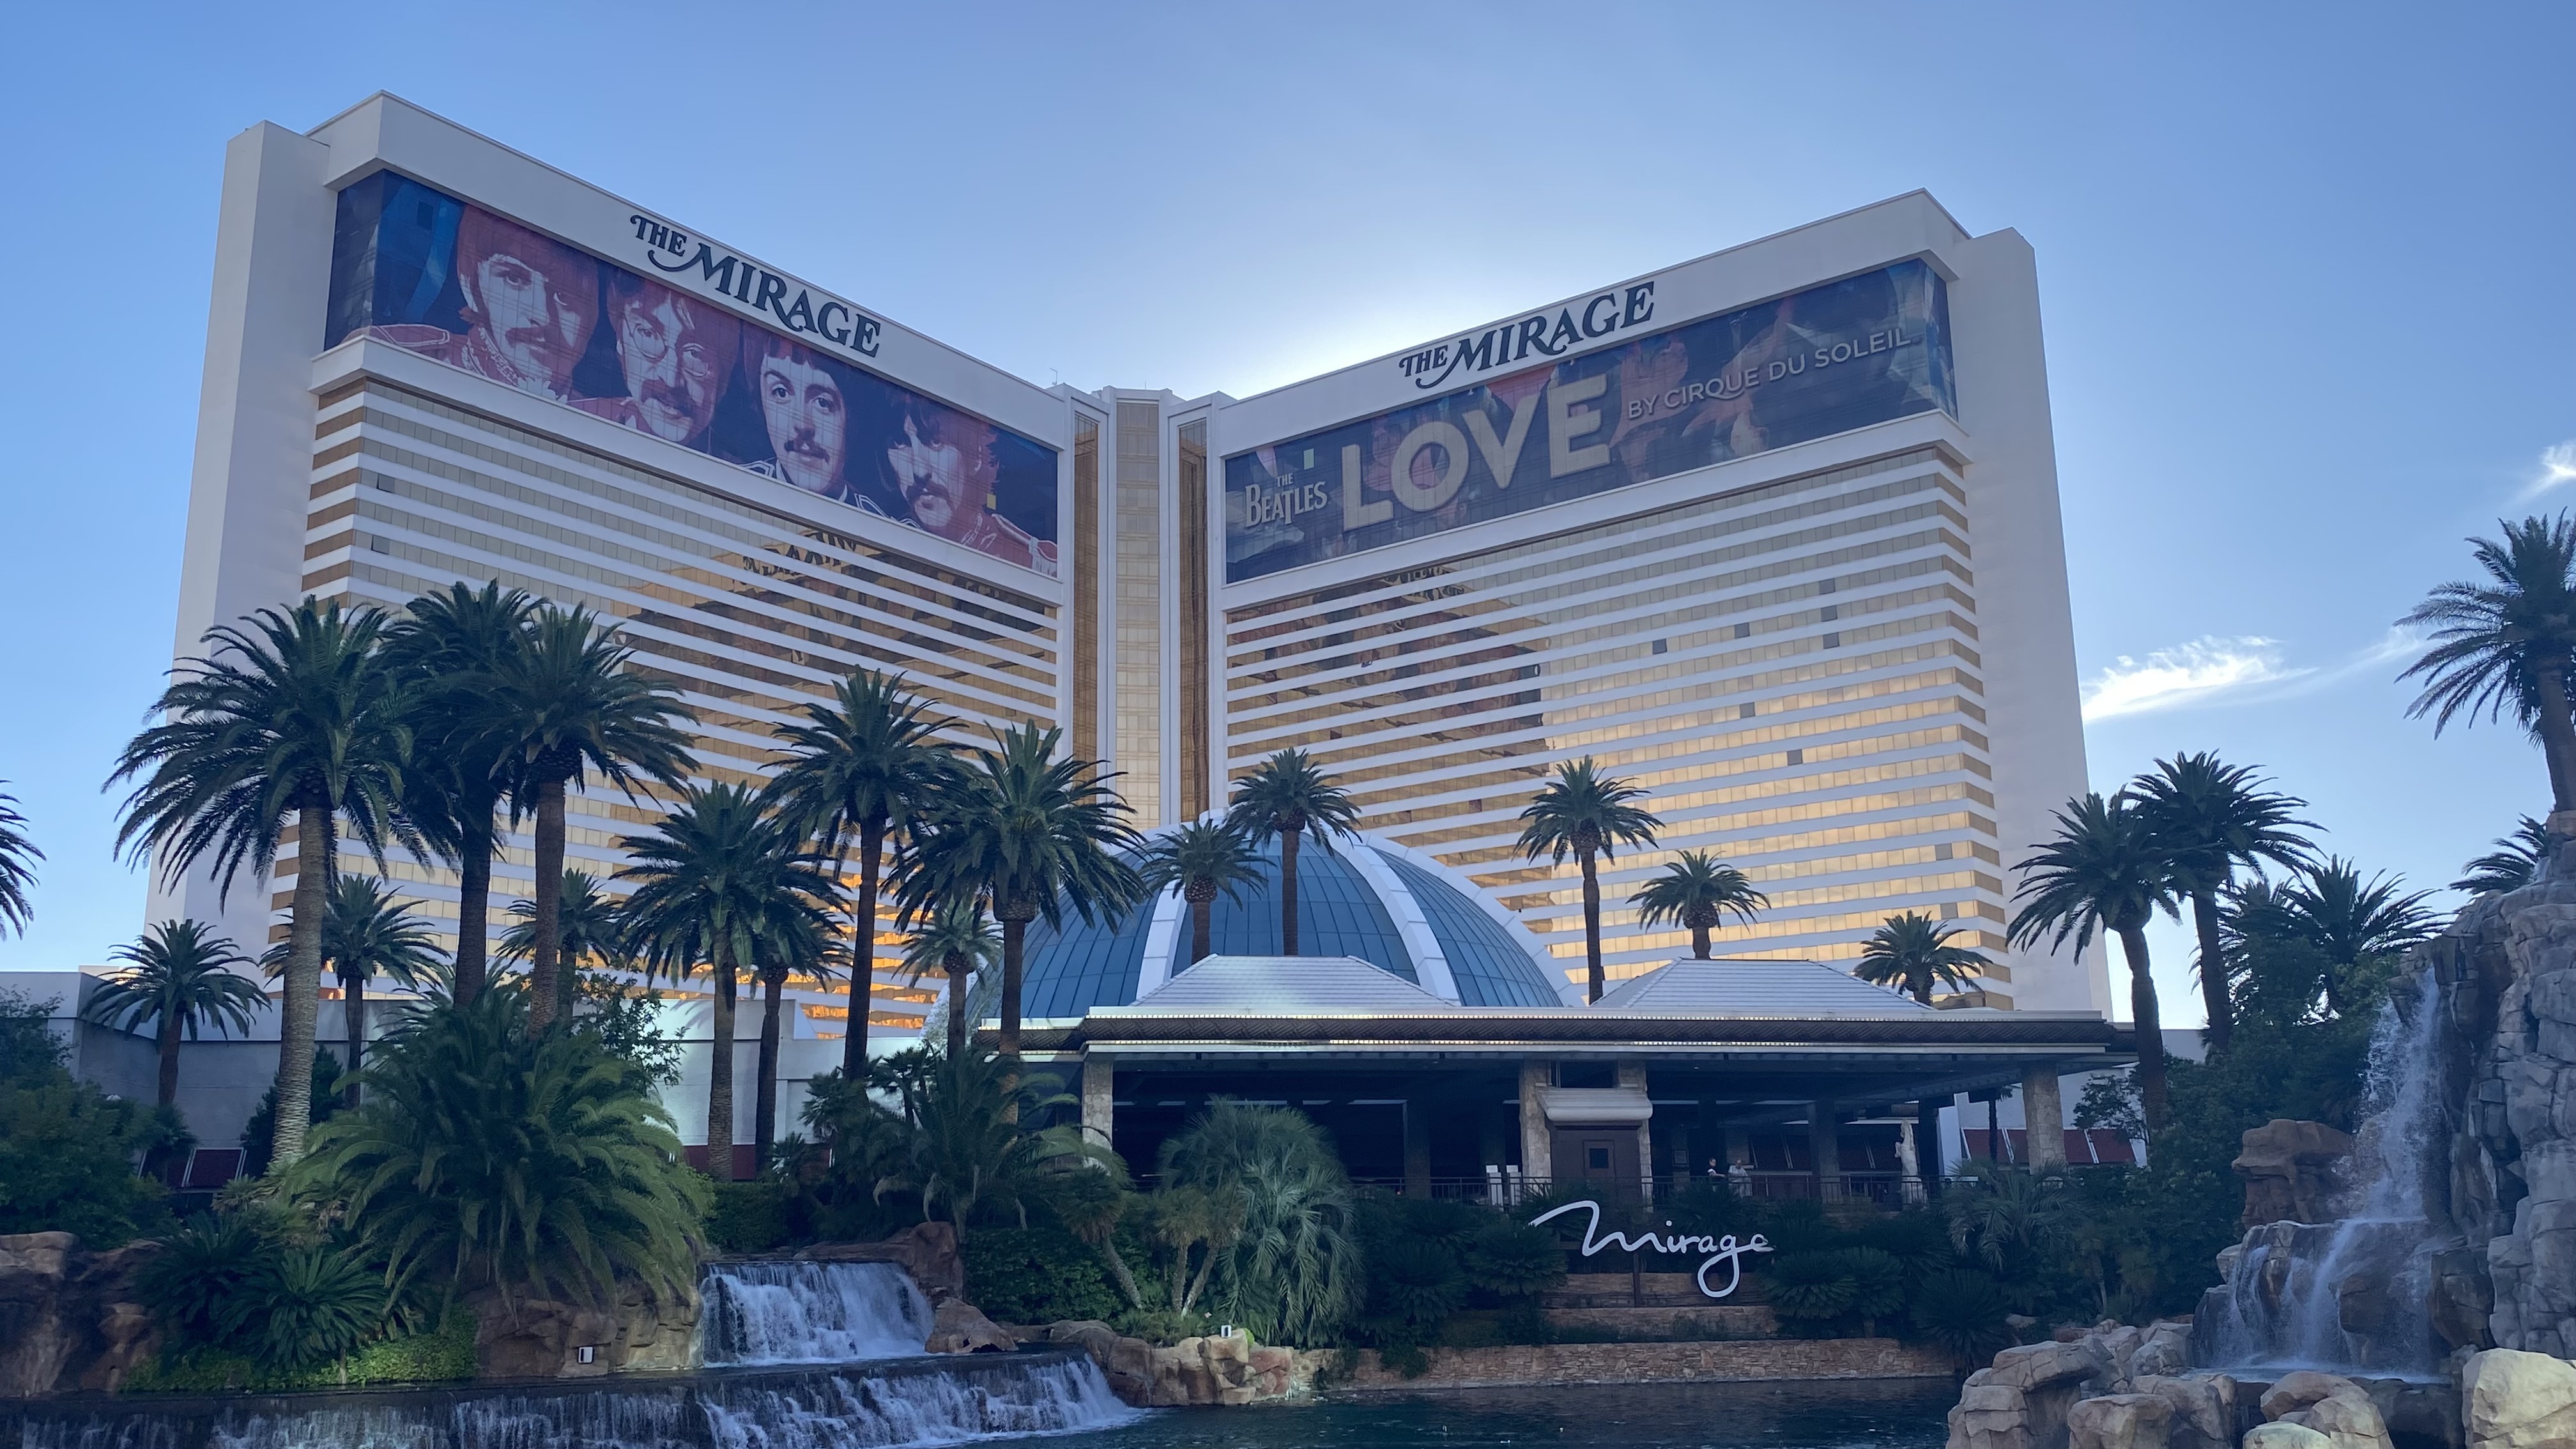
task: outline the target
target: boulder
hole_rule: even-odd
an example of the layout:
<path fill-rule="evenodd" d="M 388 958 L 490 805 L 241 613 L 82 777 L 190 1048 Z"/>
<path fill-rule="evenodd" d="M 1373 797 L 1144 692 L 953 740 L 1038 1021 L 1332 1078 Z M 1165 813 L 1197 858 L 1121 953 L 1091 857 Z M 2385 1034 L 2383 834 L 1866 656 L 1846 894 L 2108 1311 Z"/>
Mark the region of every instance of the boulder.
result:
<path fill-rule="evenodd" d="M 2302 1410 L 2335 1393 L 2348 1389 L 2367 1394 L 2360 1385 L 2350 1378 L 2316 1371 L 2302 1370 L 2284 1375 L 2262 1394 L 2259 1405 L 2265 1420 L 2278 1420 L 2291 1413 Z"/>
<path fill-rule="evenodd" d="M 2304 1425 L 2285 1422 L 2262 1423 L 2246 1433 L 2242 1440 L 2242 1449 L 2331 1449 L 2331 1441 L 2324 1435 Z"/>
<path fill-rule="evenodd" d="M 2172 1410 L 2170 1449 L 2233 1449 L 2237 1438 L 2237 1385 L 2234 1379 L 2222 1374 L 2188 1376 L 2141 1375 L 2133 1380 L 2134 1392 L 2162 1397 Z"/>
<path fill-rule="evenodd" d="M 1974 1375 L 1963 1389 L 1960 1403 L 1949 1410 L 1946 1449 L 2031 1449 L 2026 1397 L 2020 1389 L 2001 1384 L 1977 1383 Z"/>
<path fill-rule="evenodd" d="M 1066 1321 L 1049 1324 L 1043 1333 L 1047 1342 L 1080 1345 L 1101 1369 L 1112 1390 L 1126 1404 L 1141 1407 L 1149 1405 L 1154 1377 L 1153 1346 L 1141 1339 L 1119 1335 L 1105 1323 L 1095 1320 Z"/>
<path fill-rule="evenodd" d="M 159 1346 L 149 1314 L 129 1297 L 128 1275 L 154 1250 L 148 1244 L 96 1254 L 84 1249 L 75 1234 L 50 1232 L 0 1236 L 0 1399 L 38 1397 L 77 1390 L 112 1391 Z"/>
<path fill-rule="evenodd" d="M 694 1288 L 686 1290 L 683 1296 L 665 1301 L 646 1294 L 639 1285 L 629 1283 L 617 1304 L 613 1351 L 614 1367 L 620 1371 L 679 1371 L 695 1367 L 698 1350 L 697 1332 L 701 1303 Z"/>
<path fill-rule="evenodd" d="M 2462 1411 L 2467 1449 L 2576 1449 L 2576 1365 L 2547 1355 L 2497 1348 L 2468 1356 L 2462 1368 Z"/>
<path fill-rule="evenodd" d="M 2159 1321 L 2147 1327 L 2129 1361 L 2126 1376 L 2134 1380 L 2147 1376 L 2175 1377 L 2184 1374 L 2192 1364 L 2192 1321 L 2187 1318 Z"/>
<path fill-rule="evenodd" d="M 2493 1346 L 2488 1325 L 2495 1301 L 2485 1253 L 2463 1247 L 2444 1250 L 2430 1258 L 2427 1305 L 2433 1328 L 2446 1347 L 2473 1351 Z"/>
<path fill-rule="evenodd" d="M 2249 1228 L 2277 1221 L 2317 1223 L 2334 1219 L 2335 1169 L 2354 1151 L 2351 1135 L 2322 1123 L 2276 1119 L 2263 1126 L 2244 1131 L 2240 1140 L 2240 1155 L 2231 1165 L 2245 1183 L 2244 1226 Z"/>
<path fill-rule="evenodd" d="M 934 1311 L 933 1326 L 926 1345 L 927 1352 L 952 1354 L 988 1351 L 1008 1352 L 1017 1349 L 1017 1340 L 972 1305 L 961 1299 L 952 1297 L 938 1303 Z"/>
<path fill-rule="evenodd" d="M 2107 1375 L 2113 1367 L 2112 1359 L 2096 1339 L 2080 1338 L 2073 1342 L 2052 1342 L 2008 1348 L 1998 1353 L 1989 1367 L 1971 1378 L 2006 1385 L 2025 1391 L 2078 1384 Z"/>
<path fill-rule="evenodd" d="M 488 1292 L 470 1300 L 477 1318 L 476 1373 L 482 1379 L 541 1379 L 602 1377 L 612 1370 L 619 1327 L 615 1316 L 595 1308 L 553 1300 L 530 1298 L 504 1299 Z"/>
<path fill-rule="evenodd" d="M 2078 1401 L 2068 1412 L 2067 1425 L 2071 1449 L 2166 1449 L 2172 1417 L 2172 1406 L 2161 1396 L 2131 1393 L 2105 1395 Z"/>
<path fill-rule="evenodd" d="M 2301 1410 L 2283 1416 L 2282 1422 L 2298 1423 L 2325 1435 L 2337 1449 L 2394 1449 L 2386 1424 L 2365 1387 L 2350 1383 Z"/>

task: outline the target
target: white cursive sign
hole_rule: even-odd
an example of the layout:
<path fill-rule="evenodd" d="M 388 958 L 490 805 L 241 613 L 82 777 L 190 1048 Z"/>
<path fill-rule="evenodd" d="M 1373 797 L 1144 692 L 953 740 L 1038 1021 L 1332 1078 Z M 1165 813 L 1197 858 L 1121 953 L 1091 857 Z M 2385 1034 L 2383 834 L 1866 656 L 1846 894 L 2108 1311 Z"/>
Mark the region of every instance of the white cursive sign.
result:
<path fill-rule="evenodd" d="M 1700 1265 L 1694 1277 L 1701 1292 L 1712 1299 L 1728 1297 L 1740 1286 L 1742 1254 L 1774 1252 L 1764 1235 L 1757 1233 L 1741 1244 L 1732 1233 L 1718 1238 L 1693 1234 L 1658 1235 L 1651 1231 L 1634 1235 L 1615 1232 L 1599 1237 L 1600 1206 L 1597 1201 L 1587 1200 L 1563 1205 L 1529 1220 L 1534 1227 L 1576 1210 L 1589 1210 L 1591 1215 L 1580 1251 L 1586 1258 L 1613 1246 L 1626 1251 L 1648 1250 L 1674 1254 L 1704 1252 L 1710 1255 Z M 1707 1275 L 1721 1261 L 1729 1265 L 1730 1277 L 1724 1288 L 1711 1288 Z"/>

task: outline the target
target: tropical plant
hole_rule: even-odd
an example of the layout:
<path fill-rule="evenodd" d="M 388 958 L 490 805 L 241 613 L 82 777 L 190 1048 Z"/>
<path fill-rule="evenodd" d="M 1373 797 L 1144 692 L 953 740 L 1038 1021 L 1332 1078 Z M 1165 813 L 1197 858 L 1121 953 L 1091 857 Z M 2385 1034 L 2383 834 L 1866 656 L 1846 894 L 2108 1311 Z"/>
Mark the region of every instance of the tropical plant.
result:
<path fill-rule="evenodd" d="M 1276 837 L 1281 849 L 1280 896 L 1282 955 L 1300 955 L 1298 908 L 1298 857 L 1301 840 L 1308 837 L 1330 852 L 1335 836 L 1356 836 L 1358 817 L 1357 803 L 1303 750 L 1291 747 L 1274 753 L 1234 782 L 1224 822 L 1251 842 Z"/>
<path fill-rule="evenodd" d="M 0 927 L 23 934 L 31 919 L 32 907 L 29 895 L 34 883 L 32 861 L 44 859 L 42 851 L 35 847 L 24 832 L 25 820 L 14 797 L 0 791 Z"/>
<path fill-rule="evenodd" d="M 324 964 L 337 978 L 343 992 L 345 1105 L 354 1107 L 367 1032 L 367 985 L 375 977 L 386 977 L 407 990 L 419 990 L 446 975 L 446 964 L 436 949 L 431 928 L 377 878 L 346 875 L 333 881 L 324 926 Z M 264 961 L 273 976 L 285 966 L 283 953 L 274 947 Z"/>
<path fill-rule="evenodd" d="M 1945 1351 L 1960 1369 L 1981 1363 L 2014 1339 L 2006 1320 L 2011 1308 L 2001 1287 L 1991 1275 L 1971 1268 L 1949 1268 L 1928 1273 L 1917 1287 L 1911 1313 L 1917 1332 Z"/>
<path fill-rule="evenodd" d="M 769 1162 L 776 1137 L 777 1102 L 784 1021 L 784 988 L 791 975 L 800 974 L 827 984 L 836 952 L 830 937 L 827 902 L 831 900 L 832 874 L 816 871 L 817 883 L 827 894 L 810 900 L 793 893 L 778 898 L 774 923 L 762 933 L 763 946 L 755 972 L 762 989 L 762 1015 L 756 1057 L 754 1160 Z"/>
<path fill-rule="evenodd" d="M 181 1038 L 197 1039 L 209 1025 L 247 1036 L 254 1011 L 266 1002 L 256 983 L 230 968 L 253 965 L 228 938 L 215 935 L 194 920 L 174 919 L 150 927 L 136 943 L 117 948 L 110 956 L 130 964 L 104 978 L 84 1009 L 87 1019 L 113 1029 L 139 1031 L 145 1021 L 153 1021 L 158 1062 L 156 1102 L 165 1106 L 175 1103 Z"/>
<path fill-rule="evenodd" d="M 2166 1073 L 2158 1003 L 2144 928 L 2156 911 L 2175 912 L 2175 881 L 2169 860 L 2158 846 L 2147 820 L 2127 796 L 2087 793 L 2052 813 L 2056 833 L 2016 867 L 2024 876 L 2016 897 L 2022 904 L 2009 927 L 2009 940 L 2025 946 L 2044 940 L 2061 949 L 2071 940 L 2079 952 L 2089 945 L 2097 928 L 2120 939 L 2130 973 L 2133 1025 L 2139 1055 L 2138 1076 L 2145 1117 L 2151 1128 L 2161 1128 L 2166 1116 Z"/>
<path fill-rule="evenodd" d="M 1136 872 L 1118 854 L 1135 850 L 1141 841 L 1128 822 L 1129 807 L 1109 788 L 1094 762 L 1059 757 L 1063 731 L 1027 723 L 1007 731 L 993 730 L 994 747 L 974 749 L 952 789 L 946 790 L 916 844 L 917 867 L 909 872 L 904 895 L 906 916 L 915 916 L 933 901 L 979 899 L 1001 925 L 1003 937 L 999 1047 L 1004 1058 L 1016 1061 L 1020 1048 L 1022 977 L 1027 927 L 1039 917 L 1059 925 L 1068 909 L 1084 921 L 1113 920 L 1135 904 L 1142 891 Z"/>
<path fill-rule="evenodd" d="M 945 978 L 945 1045 L 948 1056 L 959 1056 L 965 1053 L 969 1030 L 968 988 L 975 974 L 1000 962 L 1002 937 L 991 924 L 979 898 L 970 895 L 938 901 L 914 929 L 901 966 L 907 986 L 934 972 Z"/>
<path fill-rule="evenodd" d="M 1260 883 L 1259 857 L 1239 829 L 1228 823 L 1202 818 L 1151 838 L 1141 860 L 1140 877 L 1143 890 L 1152 895 L 1176 886 L 1191 911 L 1191 945 L 1188 963 L 1193 965 L 1209 953 L 1212 906 L 1220 894 L 1238 901 L 1243 887 Z"/>
<path fill-rule="evenodd" d="M 582 974 L 630 969 L 632 963 L 621 906 L 600 880 L 581 870 L 566 869 L 558 893 L 558 950 L 559 968 L 556 1008 L 559 1017 L 570 1012 Z M 504 931 L 497 955 L 503 961 L 524 964 L 532 962 L 535 948 L 535 902 L 515 899 L 507 909 L 513 923 Z"/>
<path fill-rule="evenodd" d="M 2001 1271 L 2009 1265 L 2025 1266 L 2066 1249 L 2081 1229 L 2081 1204 L 2064 1183 L 2027 1172 L 2000 1169 L 1988 1163 L 1973 1163 L 1944 1200 L 1953 1248 Z"/>
<path fill-rule="evenodd" d="M 226 1342 L 246 1345 L 254 1361 L 271 1370 L 289 1370 L 348 1356 L 379 1326 L 387 1303 L 383 1280 L 357 1260 L 326 1245 L 286 1247 L 260 1258 L 244 1282 L 223 1301 L 220 1324 Z"/>
<path fill-rule="evenodd" d="M 2303 871 L 2279 895 L 2291 931 L 2315 947 L 2329 968 L 2324 984 L 2328 1010 L 2342 1014 L 2352 973 L 2366 966 L 2389 960 L 2434 934 L 2440 918 L 2422 905 L 2433 892 L 2403 893 L 2403 879 L 2381 872 L 2364 881 L 2355 863 L 2335 855 Z"/>
<path fill-rule="evenodd" d="M 1832 1320 L 1852 1309 L 1860 1287 L 1842 1250 L 1811 1249 L 1778 1254 L 1765 1265 L 1765 1294 L 1782 1318 L 1809 1320 Z"/>
<path fill-rule="evenodd" d="M 262 1178 L 272 1165 L 278 1115 L 278 1093 L 273 1081 L 247 1118 L 240 1137 L 242 1174 L 248 1178 Z M 336 1055 L 326 1048 L 317 1047 L 310 1056 L 307 1099 L 311 1105 L 310 1127 L 317 1128 L 341 1112 L 349 1078 Z"/>
<path fill-rule="evenodd" d="M 35 1001 L 0 987 L 0 1234 L 69 1230 L 95 1249 L 119 1246 L 149 1226 L 159 1211 L 160 1186 L 136 1175 L 133 1161 L 157 1134 L 154 1116 L 135 1103 L 105 1096 L 95 1085 L 75 1080 L 64 1065 L 67 1048 L 48 1026 L 55 1003 Z"/>
<path fill-rule="evenodd" d="M 1711 933 L 1729 913 L 1749 924 L 1757 911 L 1768 906 L 1768 899 L 1738 868 L 1720 861 L 1709 851 L 1685 850 L 1631 895 L 1629 903 L 1639 908 L 1640 923 L 1650 926 L 1668 922 L 1690 930 L 1694 959 L 1710 959 Z"/>
<path fill-rule="evenodd" d="M 118 847 L 135 856 L 155 854 L 165 880 L 175 883 L 201 862 L 209 863 L 224 898 L 245 864 L 263 892 L 285 825 L 293 821 L 297 854 L 283 991 L 275 1159 L 288 1164 L 301 1155 L 312 1113 L 305 1065 L 313 1047 L 328 891 L 343 827 L 382 863 L 389 836 L 417 844 L 417 835 L 399 819 L 411 741 L 404 693 L 377 653 L 385 622 L 379 611 L 308 599 L 286 614 L 262 609 L 242 627 L 220 626 L 205 636 L 213 652 L 183 662 L 154 706 L 160 720 L 124 746 L 109 782 L 140 780 L 123 804 Z"/>
<path fill-rule="evenodd" d="M 2523 815 L 2511 833 L 2492 842 L 2498 849 L 2466 862 L 2463 877 L 2451 883 L 2451 889 L 2474 895 L 2513 892 L 2531 883 L 2552 847 L 2545 825 L 2528 815 Z"/>
<path fill-rule="evenodd" d="M 1993 964 L 1980 951 L 1949 944 L 1958 929 L 1923 913 L 1908 911 L 1887 918 L 1866 942 L 1854 974 L 1861 979 L 1907 992 L 1923 1005 L 1930 1005 L 1936 984 L 1964 990 Z"/>
<path fill-rule="evenodd" d="M 1646 791 L 1598 771 L 1593 757 L 1558 764 L 1554 777 L 1519 815 L 1525 826 L 1517 843 L 1526 858 L 1534 861 L 1543 855 L 1559 866 L 1571 854 L 1580 865 L 1587 965 L 1587 1001 L 1598 1002 L 1606 986 L 1602 958 L 1598 859 L 1614 858 L 1617 845 L 1630 844 L 1650 847 L 1662 820 L 1632 802 L 1646 797 Z"/>
<path fill-rule="evenodd" d="M 500 984 L 467 1006 L 432 1009 L 407 1033 L 380 1045 L 363 1108 L 326 1124 L 289 1182 L 296 1194 L 349 1224 L 359 1248 L 386 1263 L 386 1281 L 398 1293 L 417 1278 L 468 1292 L 492 1290 L 506 1303 L 522 1293 L 598 1304 L 614 1301 L 623 1281 L 667 1302 L 687 1295 L 693 1280 L 708 1201 L 704 1185 L 686 1167 L 670 1122 L 631 1067 L 583 1032 L 528 1032 L 524 991 Z"/>
<path fill-rule="evenodd" d="M 618 876 L 637 882 L 624 907 L 628 944 L 647 967 L 680 980 L 703 967 L 712 975 L 713 1029 L 707 1133 L 709 1171 L 721 1180 L 732 1178 L 737 977 L 775 955 L 793 958 L 822 926 L 820 901 L 831 899 L 832 879 L 802 847 L 805 832 L 765 811 L 755 793 L 735 784 L 689 788 L 651 834 L 627 837 L 620 843 L 630 859 Z M 765 1148 L 774 1130 L 765 1123 L 755 1128 L 755 1142 Z"/>
<path fill-rule="evenodd" d="M 454 960 L 454 998 L 469 1004 L 487 983 L 490 887 L 500 803 L 512 794 L 513 739 L 490 714 L 482 691 L 489 681 L 517 665 L 538 605 L 533 597 L 490 580 L 479 591 L 460 581 L 409 601 L 403 616 L 388 626 L 384 643 L 386 661 L 410 687 L 409 716 L 415 736 L 414 768 L 406 774 L 406 810 L 432 846 L 458 867 L 458 940 Z"/>
<path fill-rule="evenodd" d="M 2306 802 L 2262 787 L 2267 783 L 2250 767 L 2226 765 L 2212 752 L 2198 752 L 2157 761 L 2155 769 L 2137 777 L 2128 789 L 2154 843 L 2170 864 L 2175 890 L 2190 901 L 2199 950 L 2198 966 L 2212 1052 L 2225 1052 L 2231 1043 L 2232 1027 L 2219 901 L 2238 867 L 2258 867 L 2265 862 L 2296 868 L 2307 860 L 2311 846 L 2300 830 L 2317 828 L 2294 815 Z"/>
<path fill-rule="evenodd" d="M 954 762 L 935 736 L 948 724 L 907 691 L 901 676 L 862 668 L 839 682 L 832 703 L 804 705 L 805 723 L 778 727 L 788 760 L 765 789 L 773 808 L 800 820 L 824 842 L 837 874 L 854 842 L 859 856 L 859 888 L 848 904 L 853 955 L 843 1071 L 854 1076 L 865 1070 L 875 967 L 876 926 L 887 847 L 927 813 L 954 772 Z"/>
<path fill-rule="evenodd" d="M 2518 523 L 2499 520 L 2503 540 L 2468 539 L 2484 579 L 2439 584 L 2399 622 L 2401 627 L 2428 629 L 2431 646 L 2398 677 L 2423 680 L 2423 688 L 2408 710 L 2411 717 L 2432 714 L 2437 734 L 2456 717 L 2471 724 L 2482 714 L 2493 722 L 2510 706 L 2520 724 L 2539 738 L 2551 784 L 2554 815 L 2576 809 L 2576 720 L 2572 720 L 2568 673 L 2576 647 L 2576 526 L 2564 512 L 2554 518 L 2531 516 Z"/>
<path fill-rule="evenodd" d="M 1222 1099 L 1163 1146 L 1158 1163 L 1165 1196 L 1194 1191 L 1206 1200 L 1196 1223 L 1218 1267 L 1219 1301 L 1230 1319 L 1247 1325 L 1258 1338 L 1279 1342 L 1320 1343 L 1358 1310 L 1364 1274 L 1353 1229 L 1354 1200 L 1351 1184 L 1328 1140 L 1304 1114 L 1292 1108 L 1253 1105 Z M 1175 1306 L 1187 1311 L 1195 1306 L 1194 1297 Z"/>
<path fill-rule="evenodd" d="M 257 1231 L 250 1216 L 199 1214 L 159 1240 L 156 1248 L 134 1272 L 133 1291 L 174 1345 L 181 1348 L 209 1346 L 225 1341 L 227 1308 L 271 1254 L 272 1244 Z"/>
<path fill-rule="evenodd" d="M 1072 1099 L 1016 1078 L 1015 1064 L 997 1055 L 973 1052 L 934 1058 L 916 1102 L 917 1120 L 901 1155 L 874 1190 L 878 1199 L 897 1194 L 915 1197 L 924 1218 L 954 1223 L 962 1240 L 975 1218 L 1000 1216 L 1026 1227 L 1030 1205 L 1042 1201 L 1057 1175 L 1087 1169 L 1103 1152 L 1084 1143 L 1078 1130 L 1060 1126 L 1035 1129 L 1021 1124 Z"/>
<path fill-rule="evenodd" d="M 533 815 L 534 915 L 527 1022 L 532 1031 L 552 1023 L 557 1013 L 567 790 L 594 773 L 632 799 L 652 781 L 678 789 L 693 766 L 689 736 L 677 726 L 696 718 L 672 685 L 639 669 L 617 630 L 578 606 L 568 610 L 547 604 L 533 613 L 523 645 L 471 684 L 483 702 L 471 725 L 509 743 L 503 772 L 513 783 L 513 815 Z"/>

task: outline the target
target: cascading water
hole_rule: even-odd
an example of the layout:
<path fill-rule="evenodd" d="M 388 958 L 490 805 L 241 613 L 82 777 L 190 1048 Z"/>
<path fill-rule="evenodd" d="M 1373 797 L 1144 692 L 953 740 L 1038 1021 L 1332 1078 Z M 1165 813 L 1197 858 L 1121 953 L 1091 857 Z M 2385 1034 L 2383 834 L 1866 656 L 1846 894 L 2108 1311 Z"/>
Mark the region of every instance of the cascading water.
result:
<path fill-rule="evenodd" d="M 2346 1169 L 2348 1216 L 2327 1224 L 2273 1223 L 2250 1232 L 2226 1284 L 2212 1291 L 2200 1317 L 2213 1328 L 2199 1355 L 2209 1366 L 2248 1369 L 2313 1368 L 2400 1375 L 2430 1374 L 2439 1359 L 2427 1309 L 2431 1259 L 2450 1231 L 2438 1181 L 2446 1165 L 2438 1088 L 2440 1056 L 2438 985 L 2428 970 L 2410 997 L 2393 994 L 2374 1033 L 2365 1097 L 2365 1121 Z"/>
<path fill-rule="evenodd" d="M 932 1308 L 906 1272 L 886 1263 L 780 1261 L 708 1265 L 701 1279 L 700 1345 L 702 1361 L 710 1367 L 837 1363 L 922 1353 L 932 1326 Z"/>

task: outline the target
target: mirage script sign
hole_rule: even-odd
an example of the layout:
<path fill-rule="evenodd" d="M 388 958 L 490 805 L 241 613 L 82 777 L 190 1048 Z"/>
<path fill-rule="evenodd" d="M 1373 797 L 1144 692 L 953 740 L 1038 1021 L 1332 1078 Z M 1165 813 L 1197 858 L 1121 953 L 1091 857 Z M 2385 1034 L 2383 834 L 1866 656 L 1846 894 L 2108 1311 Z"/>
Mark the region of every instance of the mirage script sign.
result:
<path fill-rule="evenodd" d="M 1713 1238 L 1705 1235 L 1643 1233 L 1632 1235 L 1615 1232 L 1599 1235 L 1600 1207 L 1597 1201 L 1587 1200 L 1562 1205 L 1529 1220 L 1534 1227 L 1571 1212 L 1588 1211 L 1590 1215 L 1580 1251 L 1587 1258 L 1608 1247 L 1629 1251 L 1645 1250 L 1673 1254 L 1700 1252 L 1708 1254 L 1695 1273 L 1696 1284 L 1704 1295 L 1715 1300 L 1729 1296 L 1740 1286 L 1742 1254 L 1774 1252 L 1764 1235 L 1757 1233 L 1741 1244 L 1733 1234 Z M 1728 1265 L 1730 1276 L 1723 1288 L 1712 1288 L 1707 1277 L 1711 1269 L 1721 1263 Z"/>

